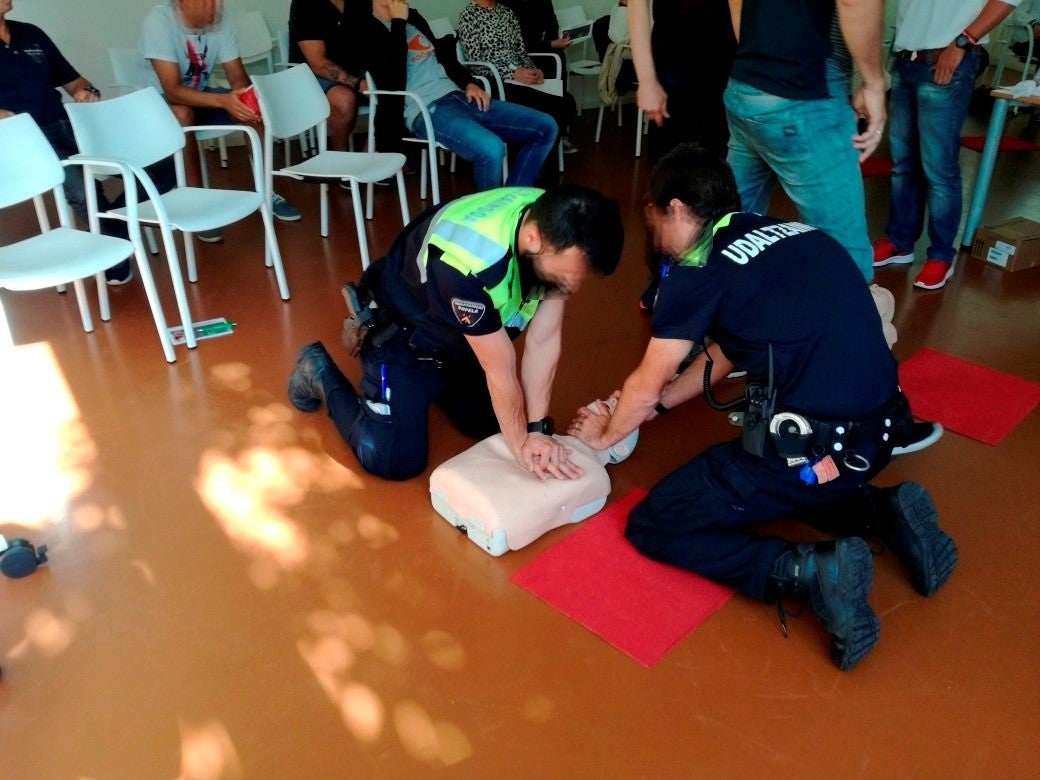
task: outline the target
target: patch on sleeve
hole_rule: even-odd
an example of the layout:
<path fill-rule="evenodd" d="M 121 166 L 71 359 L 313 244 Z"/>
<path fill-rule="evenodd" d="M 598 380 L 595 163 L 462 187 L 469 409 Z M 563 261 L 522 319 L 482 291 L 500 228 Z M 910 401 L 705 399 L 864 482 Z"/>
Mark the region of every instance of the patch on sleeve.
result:
<path fill-rule="evenodd" d="M 477 302 L 465 300 L 458 298 L 452 298 L 451 301 L 452 310 L 457 320 L 465 327 L 473 327 L 481 320 L 486 310 L 485 304 Z"/>

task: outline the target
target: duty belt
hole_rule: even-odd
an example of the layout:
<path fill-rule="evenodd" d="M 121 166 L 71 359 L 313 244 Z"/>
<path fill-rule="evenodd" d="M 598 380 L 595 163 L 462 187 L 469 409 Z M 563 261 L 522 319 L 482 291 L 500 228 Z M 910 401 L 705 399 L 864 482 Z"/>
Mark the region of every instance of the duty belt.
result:
<path fill-rule="evenodd" d="M 934 64 L 945 49 L 946 48 L 937 48 L 933 49 L 909 50 L 900 50 L 896 52 L 894 56 L 898 59 L 914 62 L 926 62 L 929 64 Z"/>

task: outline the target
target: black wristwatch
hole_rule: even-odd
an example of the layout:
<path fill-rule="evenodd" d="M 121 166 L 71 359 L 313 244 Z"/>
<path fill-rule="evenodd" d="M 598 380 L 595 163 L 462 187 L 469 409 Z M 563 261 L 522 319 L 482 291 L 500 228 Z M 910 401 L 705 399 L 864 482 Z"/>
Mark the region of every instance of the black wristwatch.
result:
<path fill-rule="evenodd" d="M 101 93 L 99 89 L 92 85 L 87 86 L 83 89 L 88 92 L 99 98 L 101 97 Z"/>
<path fill-rule="evenodd" d="M 962 32 L 955 38 L 953 43 L 956 47 L 966 51 L 970 50 L 975 44 L 966 32 Z"/>
<path fill-rule="evenodd" d="M 538 421 L 528 423 L 527 428 L 527 433 L 538 433 L 546 435 L 553 435 L 555 431 L 555 425 L 554 420 L 551 416 L 547 416 Z"/>

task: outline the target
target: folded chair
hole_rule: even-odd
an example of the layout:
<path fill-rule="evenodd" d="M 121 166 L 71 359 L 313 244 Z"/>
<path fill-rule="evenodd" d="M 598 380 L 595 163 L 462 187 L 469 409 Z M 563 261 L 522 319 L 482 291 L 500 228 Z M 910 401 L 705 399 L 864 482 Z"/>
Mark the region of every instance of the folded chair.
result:
<path fill-rule="evenodd" d="M 93 325 L 83 282 L 86 277 L 94 276 L 98 287 L 100 315 L 105 322 L 110 319 L 108 291 L 103 271 L 131 255 L 135 257 L 166 360 L 173 363 L 175 356 L 156 288 L 141 238 L 136 205 L 136 184 L 129 166 L 108 158 L 81 155 L 76 161 L 60 162 L 40 129 L 28 114 L 20 114 L 0 121 L 0 209 L 32 199 L 39 212 L 43 193 L 52 190 L 61 226 L 50 230 L 41 219 L 41 234 L 0 248 L 0 288 L 15 290 L 34 290 L 73 283 L 84 330 L 92 333 Z M 91 212 L 91 232 L 76 230 L 63 190 L 66 168 L 77 165 L 102 167 L 108 175 L 121 175 L 127 195 L 127 214 L 130 241 L 98 234 L 96 212 Z M 0 302 L 0 345 L 10 341 L 9 327 Z M 92 181 L 87 181 L 88 199 L 93 192 Z"/>

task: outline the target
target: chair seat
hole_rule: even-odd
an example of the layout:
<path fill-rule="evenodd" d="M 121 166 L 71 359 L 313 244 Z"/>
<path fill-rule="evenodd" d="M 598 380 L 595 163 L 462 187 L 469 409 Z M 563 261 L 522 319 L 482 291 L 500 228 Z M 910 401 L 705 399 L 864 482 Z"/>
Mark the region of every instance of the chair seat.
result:
<path fill-rule="evenodd" d="M 568 70 L 573 74 L 587 76 L 598 75 L 602 70 L 602 65 L 599 61 L 593 60 L 579 60 L 568 65 Z"/>
<path fill-rule="evenodd" d="M 161 196 L 172 226 L 176 229 L 191 233 L 218 228 L 233 223 L 258 210 L 261 204 L 261 196 L 253 190 L 226 190 L 183 187 L 176 188 Z M 154 204 L 149 200 L 138 205 L 139 218 L 142 222 L 159 223 Z M 112 211 L 125 216 L 125 208 Z"/>
<path fill-rule="evenodd" d="M 126 240 L 63 227 L 59 227 L 40 235 L 0 248 L 0 287 L 15 290 L 34 290 L 67 283 L 91 276 L 117 264 L 133 253 L 133 245 Z"/>
<path fill-rule="evenodd" d="M 398 153 L 377 153 L 330 151 L 325 151 L 296 165 L 281 169 L 275 173 L 319 179 L 338 179 L 353 178 L 364 183 L 380 181 L 392 176 L 403 167 L 406 161 L 405 155 Z"/>

